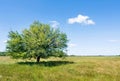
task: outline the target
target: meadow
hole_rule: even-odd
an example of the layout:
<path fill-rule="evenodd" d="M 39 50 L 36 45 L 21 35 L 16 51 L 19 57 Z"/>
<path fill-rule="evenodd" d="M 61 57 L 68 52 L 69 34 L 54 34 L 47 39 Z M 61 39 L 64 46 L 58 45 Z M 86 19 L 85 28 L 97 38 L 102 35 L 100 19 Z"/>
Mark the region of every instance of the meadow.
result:
<path fill-rule="evenodd" d="M 6 56 L 0 56 L 0 81 L 120 81 L 120 57 L 115 56 L 113 57 L 101 57 L 103 56 L 97 57 L 77 57 L 67 57 L 63 59 L 64 58 L 56 58 L 52 57 L 48 59 L 41 59 L 41 61 L 40 63 L 36 63 L 33 59 L 29 61 L 30 60 L 19 60 L 11 59 L 10 57 Z"/>

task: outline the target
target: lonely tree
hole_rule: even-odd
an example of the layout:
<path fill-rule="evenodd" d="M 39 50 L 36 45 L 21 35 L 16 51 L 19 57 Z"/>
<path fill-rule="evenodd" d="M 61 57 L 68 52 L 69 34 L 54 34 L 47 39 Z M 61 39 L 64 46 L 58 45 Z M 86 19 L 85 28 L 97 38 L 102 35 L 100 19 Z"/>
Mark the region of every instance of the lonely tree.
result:
<path fill-rule="evenodd" d="M 65 51 L 67 46 L 67 37 L 65 33 L 61 32 L 60 31 L 59 29 L 55 29 L 51 27 L 47 24 L 43 24 L 39 22 L 34 22 L 30 27 L 29 29 L 25 29 L 21 32 L 23 33 L 19 33 L 16 31 L 10 31 L 8 36 L 9 38 L 9 40 L 7 42 L 7 50 L 9 54 L 10 55 L 14 58 L 23 58 L 23 59 L 27 58 L 31 59 L 32 58 L 36 58 L 36 61 L 39 62 L 40 60 L 40 58 L 47 58 L 51 56 L 60 57 L 64 56 L 66 55 Z"/>

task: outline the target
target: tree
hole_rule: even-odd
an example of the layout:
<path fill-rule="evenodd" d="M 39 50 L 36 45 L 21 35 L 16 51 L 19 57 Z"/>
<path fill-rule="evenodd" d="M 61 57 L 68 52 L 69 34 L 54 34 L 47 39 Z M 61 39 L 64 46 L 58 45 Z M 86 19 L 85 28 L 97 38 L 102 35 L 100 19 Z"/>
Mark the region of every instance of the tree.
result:
<path fill-rule="evenodd" d="M 40 58 L 47 58 L 51 56 L 60 57 L 64 56 L 66 55 L 65 51 L 67 46 L 67 42 L 68 42 L 66 34 L 62 32 L 61 33 L 59 29 L 56 29 L 52 28 L 47 24 L 43 24 L 39 22 L 34 22 L 30 27 L 29 29 L 24 29 L 22 33 L 21 34 L 16 31 L 14 32 L 15 31 L 10 31 L 8 36 L 9 38 L 9 40 L 7 42 L 7 51 L 9 54 L 10 55 L 14 58 L 23 58 L 23 59 L 27 58 L 31 59 L 32 58 L 36 58 L 36 61 L 39 62 L 40 60 Z"/>
<path fill-rule="evenodd" d="M 6 52 L 0 52 L 0 56 L 6 56 Z"/>

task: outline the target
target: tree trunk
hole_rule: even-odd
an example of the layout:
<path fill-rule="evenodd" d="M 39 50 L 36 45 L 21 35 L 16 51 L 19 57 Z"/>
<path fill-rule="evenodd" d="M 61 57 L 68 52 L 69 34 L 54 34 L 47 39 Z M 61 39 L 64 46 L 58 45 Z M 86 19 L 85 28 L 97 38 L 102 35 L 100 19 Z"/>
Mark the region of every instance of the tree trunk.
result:
<path fill-rule="evenodd" d="M 39 63 L 40 59 L 40 56 L 37 56 L 36 62 Z"/>

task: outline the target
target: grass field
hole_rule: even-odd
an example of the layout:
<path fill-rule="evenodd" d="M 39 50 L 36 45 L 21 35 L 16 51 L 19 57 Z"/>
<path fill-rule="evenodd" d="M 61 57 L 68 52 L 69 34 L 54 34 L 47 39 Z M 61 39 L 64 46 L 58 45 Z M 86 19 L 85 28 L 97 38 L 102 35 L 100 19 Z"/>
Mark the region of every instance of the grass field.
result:
<path fill-rule="evenodd" d="M 35 60 L 30 61 L 26 60 L 27 61 L 19 60 L 14 60 L 9 57 L 1 56 L 0 59 L 0 81 L 120 81 L 120 57 L 68 57 L 64 59 L 56 58 L 43 59 L 42 58 L 41 63 L 37 63 L 33 62 Z"/>

